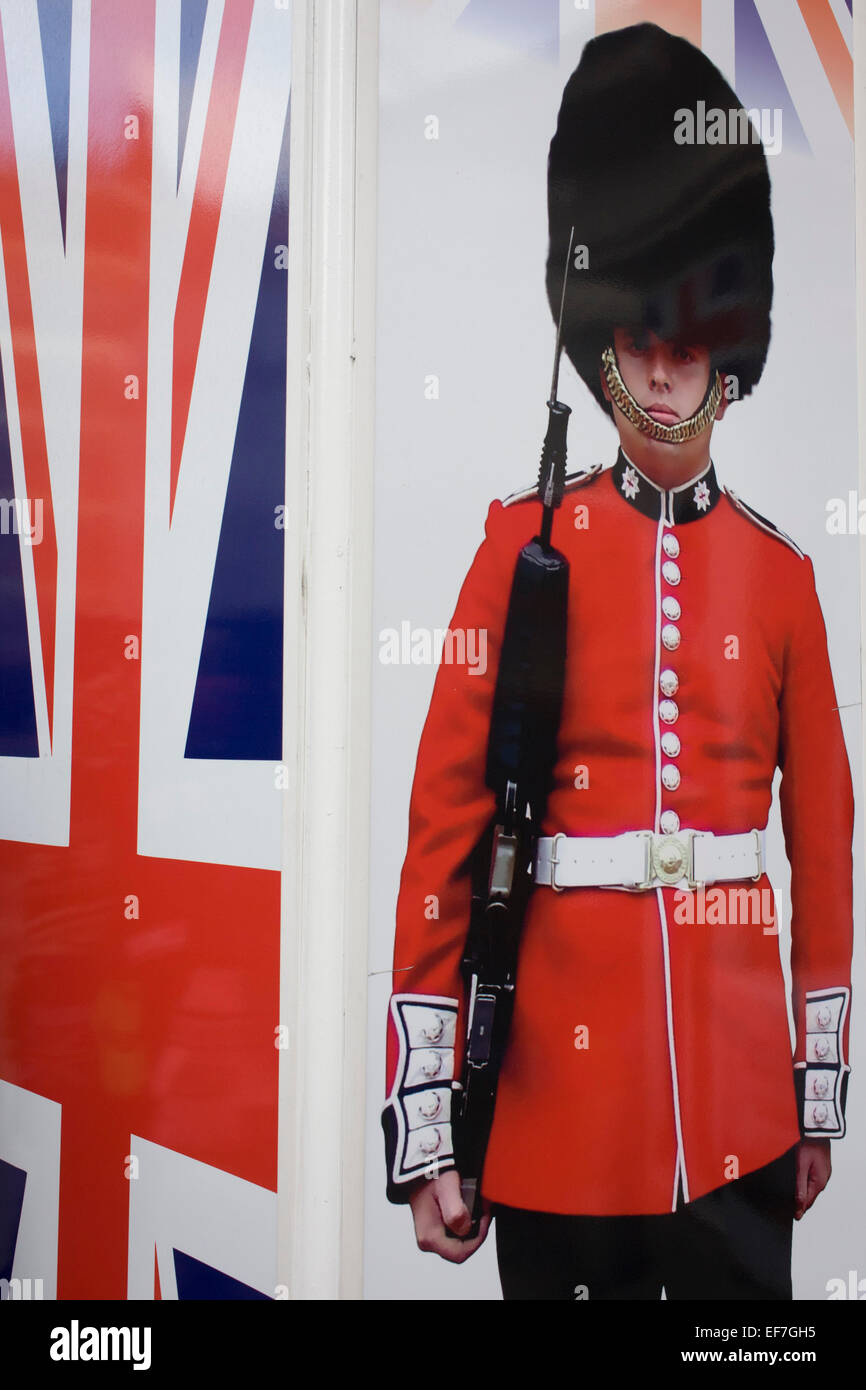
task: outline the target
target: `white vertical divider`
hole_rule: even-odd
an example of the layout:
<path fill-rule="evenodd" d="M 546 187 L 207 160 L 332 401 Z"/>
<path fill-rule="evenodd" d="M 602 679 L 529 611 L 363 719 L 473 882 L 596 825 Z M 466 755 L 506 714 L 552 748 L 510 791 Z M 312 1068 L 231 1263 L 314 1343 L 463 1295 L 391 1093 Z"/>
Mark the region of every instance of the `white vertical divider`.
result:
<path fill-rule="evenodd" d="M 293 0 L 287 430 L 287 498 L 283 754 L 290 775 L 283 799 L 280 1017 L 287 1043 L 280 1051 L 278 1187 L 278 1280 L 283 1298 L 317 1299 L 360 1298 L 362 1273 L 369 779 L 370 623 L 372 583 L 372 486 L 374 411 L 375 207 L 378 29 L 378 0 Z"/>

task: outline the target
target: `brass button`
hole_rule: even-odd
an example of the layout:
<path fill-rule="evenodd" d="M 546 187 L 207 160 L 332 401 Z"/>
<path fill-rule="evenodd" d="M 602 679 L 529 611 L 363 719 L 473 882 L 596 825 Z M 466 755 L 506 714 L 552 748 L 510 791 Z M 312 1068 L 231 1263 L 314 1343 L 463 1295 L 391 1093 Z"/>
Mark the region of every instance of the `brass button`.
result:
<path fill-rule="evenodd" d="M 434 1012 L 432 1021 L 425 1025 L 421 1030 L 421 1034 L 427 1042 L 434 1044 L 440 1040 L 444 1031 L 444 1020 L 440 1013 Z"/>
<path fill-rule="evenodd" d="M 419 1138 L 419 1146 L 422 1153 L 427 1154 L 435 1153 L 440 1146 L 442 1141 L 442 1137 L 440 1132 L 437 1128 L 433 1127 L 429 1133 L 423 1133 Z"/>

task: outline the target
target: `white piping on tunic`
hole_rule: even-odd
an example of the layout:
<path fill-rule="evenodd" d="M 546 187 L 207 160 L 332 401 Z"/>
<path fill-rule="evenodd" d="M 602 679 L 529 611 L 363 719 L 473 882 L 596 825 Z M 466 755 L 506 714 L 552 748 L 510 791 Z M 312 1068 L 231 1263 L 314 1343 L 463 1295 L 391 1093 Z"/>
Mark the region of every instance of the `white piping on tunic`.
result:
<path fill-rule="evenodd" d="M 761 530 L 786 544 L 802 559 L 806 558 L 805 554 L 791 537 L 772 524 L 768 524 L 753 511 L 749 505 L 742 500 L 734 490 L 728 487 L 722 489 L 738 510 L 754 523 Z"/>
<path fill-rule="evenodd" d="M 656 610 L 653 688 L 653 729 L 655 752 L 655 772 L 656 790 L 654 820 L 654 831 L 658 834 L 660 827 L 661 795 L 661 754 L 658 707 L 659 703 L 660 654 L 661 646 L 661 619 L 660 574 L 662 537 L 665 525 L 664 515 L 661 515 L 658 523 L 654 566 L 655 570 L 655 606 Z"/>
<path fill-rule="evenodd" d="M 714 466 L 711 458 L 700 472 L 681 484 L 667 490 L 659 488 L 629 457 L 620 445 L 621 451 L 629 464 L 654 490 L 662 494 L 662 518 L 670 525 L 674 525 L 673 506 L 674 495 L 698 484 Z"/>
<path fill-rule="evenodd" d="M 672 1005 L 669 944 L 666 914 L 663 894 L 663 890 L 660 886 L 656 890 L 661 926 L 664 958 L 667 1026 L 673 1090 L 675 1124 L 677 1137 L 677 1161 L 674 1176 L 674 1184 L 672 1198 L 672 1210 L 676 1210 L 677 1188 L 677 1177 L 681 1175 L 684 1201 L 689 1202 L 689 1189 L 685 1162 L 678 1088 L 678 1079 Z"/>
<path fill-rule="evenodd" d="M 668 929 L 662 888 L 657 888 L 656 892 L 662 938 L 664 966 L 666 1015 L 677 1147 L 671 1210 L 676 1210 L 678 1177 L 682 1179 L 684 1201 L 688 1201 L 688 1182 L 685 1164 L 680 1110 L 672 1002 Z M 654 829 L 659 834 L 662 795 L 660 734 L 658 708 L 661 643 L 661 557 L 663 532 L 667 526 L 664 507 L 658 523 L 655 558 L 655 604 L 656 608 L 653 704 L 653 727 L 656 773 L 656 787 Z M 671 493 L 665 495 L 666 504 Z"/>

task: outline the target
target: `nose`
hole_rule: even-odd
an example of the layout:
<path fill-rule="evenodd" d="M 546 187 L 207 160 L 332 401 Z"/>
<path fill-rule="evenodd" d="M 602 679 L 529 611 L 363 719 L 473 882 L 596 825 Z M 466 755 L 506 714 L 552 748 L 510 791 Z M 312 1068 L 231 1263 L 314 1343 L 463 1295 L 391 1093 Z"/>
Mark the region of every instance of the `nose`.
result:
<path fill-rule="evenodd" d="M 660 345 L 650 350 L 647 363 L 649 389 L 669 392 L 671 388 L 670 374 L 666 357 Z"/>

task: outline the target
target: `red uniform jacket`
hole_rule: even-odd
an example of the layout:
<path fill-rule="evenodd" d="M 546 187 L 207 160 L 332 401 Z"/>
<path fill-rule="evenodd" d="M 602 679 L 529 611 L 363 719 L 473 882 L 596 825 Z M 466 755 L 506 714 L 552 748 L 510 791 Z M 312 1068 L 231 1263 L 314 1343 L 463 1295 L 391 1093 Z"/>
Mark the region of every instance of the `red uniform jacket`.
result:
<path fill-rule="evenodd" d="M 811 563 L 789 539 L 719 486 L 712 466 L 681 489 L 661 491 L 620 453 L 613 469 L 594 470 L 568 488 L 551 539 L 570 561 L 566 690 L 545 834 L 610 837 L 626 831 L 686 829 L 734 835 L 767 826 L 775 768 L 781 767 L 781 811 L 792 876 L 792 974 L 796 1045 L 792 1056 L 783 977 L 768 880 L 719 883 L 701 895 L 680 889 L 534 888 L 524 925 L 513 1023 L 502 1072 L 483 1185 L 486 1198 L 513 1206 L 570 1214 L 661 1213 L 673 1209 L 679 1182 L 687 1202 L 777 1158 L 804 1134 L 843 1134 L 852 925 L 852 787 Z M 450 630 L 486 634 L 486 663 L 441 663 L 418 753 L 398 904 L 388 1054 L 388 1100 L 384 1113 L 390 1198 L 405 1201 L 412 1180 L 453 1165 L 449 1116 L 452 1077 L 460 1077 L 466 1013 L 460 965 L 470 910 L 466 859 L 493 814 L 492 793 L 484 786 L 486 740 L 511 581 L 518 551 L 539 528 L 540 504 L 530 498 L 490 505 L 485 536 L 461 590 Z M 742 890 L 757 888 L 764 912 L 745 911 Z"/>

